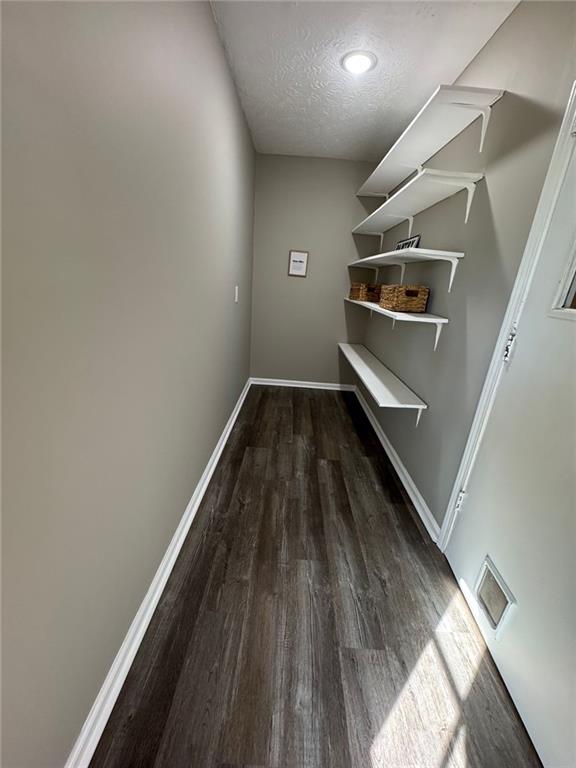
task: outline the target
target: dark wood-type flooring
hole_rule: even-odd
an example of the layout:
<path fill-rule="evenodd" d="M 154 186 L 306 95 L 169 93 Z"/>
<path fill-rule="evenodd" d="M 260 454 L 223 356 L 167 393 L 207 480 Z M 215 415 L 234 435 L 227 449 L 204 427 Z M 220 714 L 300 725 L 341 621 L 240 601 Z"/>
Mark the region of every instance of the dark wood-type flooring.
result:
<path fill-rule="evenodd" d="M 94 757 L 91 768 L 423 768 L 530 768 L 541 765 L 446 562 L 420 526 L 375 435 L 352 393 L 252 386 Z"/>

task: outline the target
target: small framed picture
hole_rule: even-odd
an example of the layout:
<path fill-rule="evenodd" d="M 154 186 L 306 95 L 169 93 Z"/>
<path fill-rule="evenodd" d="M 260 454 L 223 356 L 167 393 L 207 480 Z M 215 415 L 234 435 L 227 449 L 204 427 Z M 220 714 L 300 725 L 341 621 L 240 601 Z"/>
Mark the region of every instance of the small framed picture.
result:
<path fill-rule="evenodd" d="M 289 253 L 289 261 L 288 274 L 289 276 L 306 277 L 309 252 L 297 250 L 291 250 Z"/>
<path fill-rule="evenodd" d="M 397 242 L 396 246 L 396 250 L 400 250 L 410 248 L 417 248 L 420 242 L 421 236 L 420 234 L 408 238 Z"/>

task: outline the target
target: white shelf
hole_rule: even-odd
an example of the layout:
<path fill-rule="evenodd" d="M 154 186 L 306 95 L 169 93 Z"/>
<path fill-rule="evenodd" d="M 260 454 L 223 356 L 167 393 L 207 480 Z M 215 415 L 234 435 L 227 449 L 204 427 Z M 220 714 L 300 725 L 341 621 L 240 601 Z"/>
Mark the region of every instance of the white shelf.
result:
<path fill-rule="evenodd" d="M 352 232 L 359 234 L 380 234 L 395 226 L 403 220 L 408 220 L 410 224 L 410 233 L 412 228 L 412 219 L 417 214 L 465 189 L 468 193 L 465 221 L 467 221 L 475 188 L 475 184 L 483 178 L 483 173 L 474 173 L 452 172 L 429 169 L 420 169 L 417 175 L 390 197 L 375 211 L 360 223 Z"/>
<path fill-rule="evenodd" d="M 499 100 L 504 92 L 500 90 L 462 87 L 458 86 L 440 85 L 432 96 L 408 126 L 358 192 L 360 196 L 381 196 L 393 189 L 446 145 L 481 115 L 483 120 L 480 147 L 481 151 L 490 115 L 490 107 Z"/>
<path fill-rule="evenodd" d="M 364 384 L 378 405 L 384 408 L 393 408 L 416 409 L 417 413 L 417 425 L 422 411 L 428 406 L 394 374 L 385 366 L 363 345 L 357 344 L 340 343 L 338 346 L 360 379 Z"/>
<path fill-rule="evenodd" d="M 397 312 L 383 308 L 376 303 L 370 302 L 366 302 L 345 298 L 347 302 L 361 306 L 370 310 L 387 316 L 395 320 L 408 322 L 412 322 L 434 324 L 445 324 L 449 322 L 448 318 L 443 317 L 428 313 L 419 313 Z"/>
<path fill-rule="evenodd" d="M 379 254 L 352 262 L 348 265 L 349 267 L 374 269 L 377 272 L 380 267 L 393 266 L 400 266 L 401 270 L 400 283 L 404 283 L 405 269 L 405 264 L 416 262 L 445 261 L 451 264 L 449 281 L 448 292 L 451 290 L 457 265 L 459 260 L 464 257 L 464 253 L 447 251 L 417 248 L 408 248 Z"/>
<path fill-rule="evenodd" d="M 436 327 L 434 350 L 436 350 L 442 328 L 443 325 L 449 322 L 448 318 L 443 317 L 428 313 L 419 313 L 397 312 L 380 307 L 377 303 L 354 300 L 346 297 L 345 301 L 369 310 L 369 311 L 384 315 L 392 319 L 394 325 L 396 321 L 416 323 L 431 324 Z"/>

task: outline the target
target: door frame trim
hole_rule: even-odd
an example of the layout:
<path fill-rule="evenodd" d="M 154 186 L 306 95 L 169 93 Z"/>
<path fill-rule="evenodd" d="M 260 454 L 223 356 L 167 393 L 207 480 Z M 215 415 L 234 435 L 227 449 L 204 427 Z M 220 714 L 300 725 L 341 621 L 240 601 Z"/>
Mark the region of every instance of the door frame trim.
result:
<path fill-rule="evenodd" d="M 484 383 L 445 514 L 438 541 L 439 548 L 445 552 L 449 544 L 456 522 L 465 502 L 468 484 L 494 403 L 501 378 L 505 370 L 504 351 L 511 331 L 518 328 L 523 310 L 542 251 L 563 182 L 576 145 L 576 80 L 573 85 L 532 224 L 524 252 Z"/>

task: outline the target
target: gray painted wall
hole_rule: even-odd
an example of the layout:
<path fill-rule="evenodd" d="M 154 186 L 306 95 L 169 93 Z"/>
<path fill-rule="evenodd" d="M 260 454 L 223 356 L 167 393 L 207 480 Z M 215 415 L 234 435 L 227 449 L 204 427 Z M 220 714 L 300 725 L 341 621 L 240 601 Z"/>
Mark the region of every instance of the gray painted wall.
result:
<path fill-rule="evenodd" d="M 348 330 L 342 302 L 348 288 L 347 263 L 358 256 L 350 230 L 364 216 L 364 208 L 355 195 L 360 184 L 373 168 L 372 164 L 349 161 L 278 156 L 258 155 L 256 165 L 256 200 L 254 234 L 254 270 L 251 372 L 253 376 L 327 382 L 339 381 L 337 343 L 348 335 L 362 337 L 366 317 L 353 318 Z M 308 250 L 310 254 L 307 278 L 288 277 L 288 255 L 290 249 Z"/>
<path fill-rule="evenodd" d="M 253 198 L 253 149 L 206 3 L 3 3 L 3 268 L 4 478 L 3 563 L 3 669 L 4 765 L 10 768 L 61 768 L 162 557 L 249 372 Z M 233 304 L 234 284 L 240 285 L 240 304 Z"/>
<path fill-rule="evenodd" d="M 468 224 L 464 224 L 465 194 L 460 194 L 420 214 L 415 220 L 413 233 L 422 233 L 422 247 L 465 251 L 451 294 L 447 293 L 448 266 L 444 265 L 408 266 L 405 280 L 429 285 L 433 294 L 428 310 L 451 319 L 441 336 L 437 352 L 433 352 L 433 328 L 397 323 L 394 330 L 388 318 L 373 316 L 364 343 L 429 405 L 416 430 L 413 417 L 400 411 L 373 410 L 438 522 L 442 522 L 467 435 L 528 233 L 574 76 L 575 3 L 521 3 L 459 79 L 457 84 L 504 89 L 508 92 L 494 108 L 484 151 L 478 155 L 480 125 L 477 121 L 428 163 L 430 167 L 450 170 L 485 171 L 485 178 L 478 186 Z M 405 223 L 386 233 L 384 250 L 392 249 L 398 240 L 408 235 Z M 396 282 L 400 271 L 395 267 L 380 272 L 382 282 Z M 345 311 L 350 318 L 366 311 L 349 305 Z"/>

